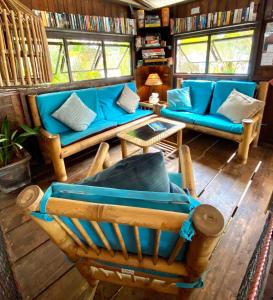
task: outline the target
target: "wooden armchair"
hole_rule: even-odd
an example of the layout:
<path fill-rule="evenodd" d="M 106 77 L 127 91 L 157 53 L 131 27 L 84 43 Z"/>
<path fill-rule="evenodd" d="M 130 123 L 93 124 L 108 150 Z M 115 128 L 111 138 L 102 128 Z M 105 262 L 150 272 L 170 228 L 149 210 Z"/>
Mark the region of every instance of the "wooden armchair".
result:
<path fill-rule="evenodd" d="M 75 264 L 80 272 L 86 279 L 90 285 L 96 287 L 99 280 L 127 286 L 152 289 L 157 291 L 176 295 L 184 299 L 189 298 L 193 287 L 200 287 L 202 274 L 206 269 L 212 252 L 219 239 L 224 227 L 224 219 L 220 212 L 215 208 L 209 205 L 199 205 L 196 200 L 187 195 L 177 194 L 130 191 L 70 184 L 54 183 L 45 193 L 37 186 L 31 186 L 24 189 L 18 196 L 17 205 L 48 233 L 53 241 Z M 188 146 L 183 146 L 179 152 L 180 169 L 182 170 L 183 187 L 188 189 L 195 197 L 195 191 L 190 154 Z M 108 150 L 108 144 L 102 143 L 90 168 L 87 175 L 93 175 L 110 165 Z M 121 205 L 125 198 L 129 198 L 133 201 L 146 198 L 152 199 L 151 207 L 160 199 L 165 206 L 174 205 L 177 209 L 168 210 L 149 208 L 139 206 Z M 181 232 L 191 228 L 195 232 L 193 237 L 185 237 Z M 110 201 L 118 195 L 118 203 L 114 204 Z"/>

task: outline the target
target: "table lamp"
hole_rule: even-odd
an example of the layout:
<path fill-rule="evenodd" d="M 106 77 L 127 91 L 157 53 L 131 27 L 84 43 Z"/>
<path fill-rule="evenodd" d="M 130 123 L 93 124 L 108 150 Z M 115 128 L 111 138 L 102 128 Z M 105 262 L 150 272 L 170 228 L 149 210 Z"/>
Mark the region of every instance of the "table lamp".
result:
<path fill-rule="evenodd" d="M 150 87 L 152 89 L 149 94 L 151 94 L 151 96 L 149 98 L 149 102 L 153 104 L 154 104 L 158 103 L 159 99 L 159 94 L 153 92 L 153 87 L 156 86 L 162 85 L 163 83 L 160 78 L 158 74 L 156 73 L 151 73 L 146 80 L 145 85 Z"/>

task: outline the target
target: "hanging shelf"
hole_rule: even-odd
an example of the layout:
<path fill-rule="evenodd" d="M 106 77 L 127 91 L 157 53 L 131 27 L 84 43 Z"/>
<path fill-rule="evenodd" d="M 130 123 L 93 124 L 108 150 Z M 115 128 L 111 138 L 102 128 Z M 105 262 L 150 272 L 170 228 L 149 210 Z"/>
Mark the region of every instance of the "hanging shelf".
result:
<path fill-rule="evenodd" d="M 52 78 L 52 73 L 48 45 L 45 31 L 41 19 L 33 14 L 31 10 L 16 0 L 0 0 L 0 87 L 21 86 L 31 86 L 48 82 L 50 82 Z"/>

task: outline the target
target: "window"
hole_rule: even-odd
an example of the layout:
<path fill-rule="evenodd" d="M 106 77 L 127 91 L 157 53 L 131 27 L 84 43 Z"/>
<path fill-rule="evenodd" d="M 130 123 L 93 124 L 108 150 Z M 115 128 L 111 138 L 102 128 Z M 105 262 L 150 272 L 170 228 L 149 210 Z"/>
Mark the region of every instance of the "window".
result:
<path fill-rule="evenodd" d="M 69 77 L 67 67 L 66 59 L 65 55 L 64 48 L 63 40 L 57 39 L 49 39 L 48 42 L 49 49 L 52 67 L 53 78 L 52 83 L 56 84 L 57 83 L 64 83 L 69 82 Z"/>
<path fill-rule="evenodd" d="M 132 75 L 131 58 L 131 42 L 101 41 L 102 40 L 55 39 L 48 39 L 49 48 L 52 65 L 53 75 L 53 79 L 52 83 L 56 84 L 61 83 L 65 83 L 71 81 L 76 81 L 100 79 L 115 77 L 129 76 Z"/>
<path fill-rule="evenodd" d="M 102 43 L 95 41 L 81 41 L 73 40 L 67 42 L 68 46 L 68 53 L 70 65 L 72 76 L 72 80 L 75 81 L 88 80 L 105 78 L 105 73 L 103 65 Z"/>
<path fill-rule="evenodd" d="M 244 31 L 234 32 L 206 35 L 207 36 L 179 39 L 177 41 L 176 73 L 180 73 L 201 74 L 207 73 L 214 74 L 247 74 L 248 72 L 250 58 L 253 40 L 253 30 L 248 30 Z"/>
<path fill-rule="evenodd" d="M 130 43 L 110 42 L 105 42 L 106 63 L 107 73 L 107 77 L 118 77 L 131 75 L 131 62 L 130 47 Z"/>

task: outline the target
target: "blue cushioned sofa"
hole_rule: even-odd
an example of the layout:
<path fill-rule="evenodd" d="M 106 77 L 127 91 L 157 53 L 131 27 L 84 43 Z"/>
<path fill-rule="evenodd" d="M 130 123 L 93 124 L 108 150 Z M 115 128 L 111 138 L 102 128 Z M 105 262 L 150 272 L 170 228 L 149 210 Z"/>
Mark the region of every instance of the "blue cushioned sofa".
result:
<path fill-rule="evenodd" d="M 256 146 L 258 141 L 263 112 L 264 111 L 260 111 L 250 119 L 243 120 L 242 124 L 236 124 L 217 113 L 218 109 L 226 99 L 233 89 L 252 97 L 255 97 L 260 100 L 265 101 L 268 87 L 267 83 L 263 82 L 258 85 L 254 82 L 240 81 L 233 81 L 221 80 L 216 82 L 208 80 L 186 80 L 182 81 L 178 81 L 178 87 L 190 87 L 192 107 L 184 111 L 176 111 L 166 108 L 161 109 L 160 114 L 165 117 L 181 121 L 186 123 L 187 127 L 197 131 L 222 137 L 233 140 L 239 143 L 238 156 L 238 160 L 243 163 L 246 163 L 248 155 L 249 147 L 252 141 Z"/>
<path fill-rule="evenodd" d="M 65 158 L 89 147 L 116 136 L 116 134 L 128 127 L 139 123 L 155 116 L 152 110 L 142 108 L 141 104 L 134 114 L 129 114 L 119 107 L 116 103 L 123 90 L 125 83 L 97 88 L 90 88 L 77 90 L 73 90 L 49 93 L 37 95 L 29 95 L 28 98 L 30 105 L 32 115 L 35 126 L 41 127 L 41 133 L 40 144 L 42 153 L 45 158 L 46 162 L 52 161 L 54 168 L 57 181 L 67 181 L 67 176 L 64 161 Z M 97 114 L 95 121 L 84 131 L 78 132 L 72 130 L 56 119 L 51 114 L 64 103 L 73 92 L 76 92 L 83 102 Z M 134 91 L 136 91 L 135 82 L 131 82 L 127 85 Z"/>

